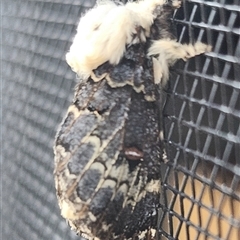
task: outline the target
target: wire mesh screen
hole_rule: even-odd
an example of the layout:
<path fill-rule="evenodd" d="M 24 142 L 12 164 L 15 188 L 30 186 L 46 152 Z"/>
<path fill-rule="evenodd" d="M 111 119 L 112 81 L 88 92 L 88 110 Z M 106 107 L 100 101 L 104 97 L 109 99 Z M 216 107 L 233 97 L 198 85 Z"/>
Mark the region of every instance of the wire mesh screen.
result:
<path fill-rule="evenodd" d="M 207 42 L 213 46 L 214 51 L 206 56 L 201 56 L 183 64 L 179 63 L 172 76 L 171 86 L 168 92 L 169 96 L 165 109 L 165 122 L 168 151 L 171 160 L 163 180 L 163 188 L 161 216 L 159 221 L 160 231 L 167 239 L 240 239 L 240 186 L 239 182 L 240 172 L 240 124 L 240 99 L 239 90 L 240 84 L 238 75 L 240 74 L 240 17 L 239 1 L 193 1 L 185 1 L 182 8 L 176 13 L 175 18 L 179 40 L 185 42 L 190 36 L 191 42 L 195 39 Z M 166 226 L 162 227 L 165 220 Z"/>
<path fill-rule="evenodd" d="M 192 0 L 183 2 L 183 6 L 175 12 L 173 20 L 177 30 L 177 35 L 180 42 L 185 42 L 197 40 L 213 45 L 213 52 L 193 59 L 186 63 L 179 61 L 171 71 L 170 83 L 166 91 L 167 99 L 164 109 L 165 140 L 169 159 L 167 164 L 163 165 L 161 206 L 159 213 L 158 230 L 162 239 L 239 239 L 240 233 L 240 66 L 240 7 L 239 0 Z M 95 0 L 54 0 L 50 1 L 4 0 L 2 4 L 2 24 L 3 28 L 2 41 L 2 75 L 3 117 L 2 144 L 3 156 L 1 169 L 2 187 L 2 239 L 55 239 L 79 239 L 62 218 L 57 203 L 53 178 L 53 153 L 52 149 L 55 133 L 73 97 L 73 89 L 75 85 L 75 75 L 65 62 L 65 55 L 72 41 L 80 15 L 95 4 Z"/>

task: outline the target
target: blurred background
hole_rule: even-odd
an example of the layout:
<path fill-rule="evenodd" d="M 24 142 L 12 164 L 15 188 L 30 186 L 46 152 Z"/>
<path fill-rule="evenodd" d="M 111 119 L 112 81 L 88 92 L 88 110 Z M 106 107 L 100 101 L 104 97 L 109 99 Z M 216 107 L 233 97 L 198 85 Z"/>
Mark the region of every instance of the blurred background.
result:
<path fill-rule="evenodd" d="M 165 141 L 170 162 L 163 165 L 162 181 L 158 228 L 161 239 L 192 240 L 196 239 L 213 240 L 240 240 L 240 4 L 239 0 L 185 0 L 181 8 L 176 11 L 173 18 L 178 40 L 184 42 L 202 41 L 213 46 L 213 52 L 192 59 L 187 62 L 179 61 L 171 70 L 170 82 L 165 91 L 167 97 L 164 112 Z M 2 240 L 69 240 L 80 239 L 68 226 L 61 216 L 56 197 L 53 176 L 54 159 L 52 147 L 57 129 L 73 97 L 76 76 L 65 62 L 65 55 L 71 44 L 79 18 L 84 12 L 95 4 L 95 0 L 3 0 L 1 4 L 2 10 L 2 38 L 1 42 L 2 58 L 1 64 L 2 68 L 2 156 L 1 173 L 2 187 L 1 222 Z"/>

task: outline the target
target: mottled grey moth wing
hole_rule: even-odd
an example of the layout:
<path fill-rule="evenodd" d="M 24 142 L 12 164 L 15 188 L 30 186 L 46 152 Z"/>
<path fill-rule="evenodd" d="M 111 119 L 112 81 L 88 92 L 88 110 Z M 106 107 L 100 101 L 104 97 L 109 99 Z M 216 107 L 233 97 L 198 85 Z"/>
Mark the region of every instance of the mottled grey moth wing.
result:
<path fill-rule="evenodd" d="M 161 130 L 160 121 L 159 93 L 156 86 L 153 82 L 151 61 L 145 58 L 145 54 L 140 45 L 130 47 L 127 51 L 131 56 L 126 55 L 117 67 L 113 67 L 106 65 L 99 67 L 95 74 L 108 71 L 107 76 L 97 83 L 90 79 L 82 85 L 78 85 L 73 103 L 69 108 L 67 115 L 57 135 L 55 149 L 55 178 L 58 198 L 62 215 L 68 220 L 71 227 L 87 239 L 145 239 L 151 229 L 156 227 L 160 185 L 160 162 L 162 153 L 160 135 Z M 145 97 L 149 94 L 151 101 Z M 146 87 L 140 86 L 147 83 Z"/>

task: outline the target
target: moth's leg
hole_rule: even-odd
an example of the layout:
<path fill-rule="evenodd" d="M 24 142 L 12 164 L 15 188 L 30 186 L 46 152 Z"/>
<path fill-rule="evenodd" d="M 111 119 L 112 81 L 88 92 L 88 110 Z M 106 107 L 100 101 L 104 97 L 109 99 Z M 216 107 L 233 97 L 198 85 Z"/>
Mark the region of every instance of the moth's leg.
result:
<path fill-rule="evenodd" d="M 188 59 L 201 54 L 207 52 L 211 51 L 211 46 L 208 45 L 201 42 L 197 42 L 194 44 L 182 44 L 176 41 L 177 40 L 165 39 L 159 39 L 161 40 L 154 41 L 151 47 L 149 48 L 148 55 L 164 55 L 165 60 L 170 64 L 175 62 L 175 61 L 179 59 L 183 59 L 185 61 Z"/>
<path fill-rule="evenodd" d="M 208 45 L 200 42 L 196 42 L 195 44 L 182 44 L 178 42 L 175 41 L 177 40 L 165 39 L 159 39 L 161 40 L 154 41 L 150 48 L 149 47 L 148 55 L 151 56 L 158 56 L 153 59 L 154 67 L 154 75 L 155 83 L 158 84 L 161 82 L 162 85 L 165 85 L 167 81 L 169 76 L 169 72 L 168 67 L 173 64 L 176 60 L 181 59 L 185 61 L 188 59 L 201 54 L 207 52 L 211 51 L 211 46 Z M 157 62 L 156 63 L 156 58 L 159 61 Z"/>
<path fill-rule="evenodd" d="M 181 6 L 182 0 L 168 0 L 163 7 L 160 14 L 158 18 L 158 24 L 160 25 L 159 29 L 160 35 L 157 41 L 154 41 L 152 45 L 149 49 L 149 55 L 159 55 L 159 58 L 161 58 L 160 62 L 163 62 L 165 60 L 170 64 L 174 63 L 177 59 L 182 59 L 185 61 L 190 58 L 201 54 L 207 52 L 211 51 L 211 46 L 205 44 L 200 42 L 193 44 L 182 44 L 176 41 L 171 32 L 172 32 L 170 20 L 173 10 Z"/>
<path fill-rule="evenodd" d="M 163 81 L 165 81 L 166 78 L 167 80 L 169 73 L 168 67 L 168 62 L 163 59 L 163 57 L 161 58 L 152 57 L 153 65 L 154 80 L 155 84 L 159 84 L 165 85 L 165 83 L 163 84 L 162 80 Z"/>

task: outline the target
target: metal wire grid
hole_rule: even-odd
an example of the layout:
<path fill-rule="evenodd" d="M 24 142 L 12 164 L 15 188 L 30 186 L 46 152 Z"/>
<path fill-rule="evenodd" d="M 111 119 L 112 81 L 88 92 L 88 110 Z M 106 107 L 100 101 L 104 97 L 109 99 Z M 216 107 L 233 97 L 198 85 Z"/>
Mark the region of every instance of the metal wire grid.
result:
<path fill-rule="evenodd" d="M 53 240 L 68 239 L 80 239 L 70 229 L 60 215 L 56 199 L 53 178 L 53 153 L 52 149 L 54 137 L 58 126 L 73 96 L 74 81 L 75 77 L 65 62 L 64 55 L 70 45 L 80 13 L 92 4 L 91 2 L 75 1 L 54 2 L 42 1 L 11 0 L 2 2 L 3 12 L 3 59 L 2 63 L 3 89 L 3 114 L 4 118 L 3 141 L 2 187 L 3 191 L 2 218 L 3 222 L 2 239 L 26 240 L 39 239 Z"/>
<path fill-rule="evenodd" d="M 240 83 L 239 79 L 240 69 L 240 12 L 239 1 L 194 1 L 184 1 L 183 8 L 178 10 L 175 17 L 180 42 L 186 42 L 190 36 L 191 43 L 195 39 L 213 45 L 213 52 L 193 59 L 185 64 L 179 63 L 171 78 L 171 87 L 168 93 L 169 97 L 165 109 L 165 122 L 168 153 L 171 160 L 168 164 L 167 170 L 163 179 L 162 204 L 161 215 L 159 221 L 160 232 L 168 239 L 239 239 L 240 235 L 240 99 Z"/>
<path fill-rule="evenodd" d="M 231 239 L 233 230 L 239 227 L 239 215 L 236 210 L 239 205 L 239 120 L 240 116 L 239 89 L 239 48 L 239 1 L 202 1 L 185 1 L 183 8 L 178 10 L 175 17 L 180 41 L 198 39 L 214 45 L 214 51 L 205 57 L 201 56 L 186 63 L 180 62 L 172 72 L 171 85 L 168 91 L 168 99 L 165 109 L 165 118 L 167 145 L 170 158 L 163 180 L 162 208 L 160 212 L 159 232 L 168 239 L 199 239 L 203 236 L 209 236 L 213 239 Z M 3 191 L 2 218 L 3 222 L 2 239 L 80 239 L 69 228 L 60 216 L 56 200 L 52 174 L 53 166 L 52 145 L 56 129 L 72 99 L 75 76 L 65 63 L 64 55 L 70 45 L 80 14 L 93 5 L 94 1 L 59 0 L 51 1 L 4 0 L 2 4 L 3 10 L 3 59 L 2 64 L 3 90 L 3 117 L 4 115 L 2 182 Z M 218 232 L 215 236 L 209 227 L 217 215 L 217 222 L 226 221 L 229 228 L 225 236 L 221 231 L 221 223 L 217 225 Z M 230 214 L 226 214 L 223 210 L 227 198 L 230 206 Z M 201 213 L 204 209 L 210 215 L 206 225 Z M 204 195 L 207 191 L 212 201 L 205 203 Z M 195 207 L 199 213 L 196 221 L 192 217 Z M 222 193 L 217 204 L 215 199 L 217 193 Z M 181 234 L 185 228 L 185 238 Z M 195 230 L 195 237 L 191 229 Z M 184 204 L 188 201 L 189 205 Z"/>

